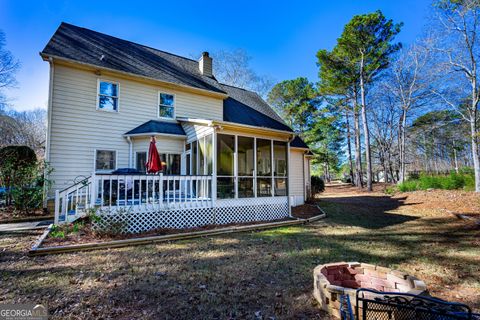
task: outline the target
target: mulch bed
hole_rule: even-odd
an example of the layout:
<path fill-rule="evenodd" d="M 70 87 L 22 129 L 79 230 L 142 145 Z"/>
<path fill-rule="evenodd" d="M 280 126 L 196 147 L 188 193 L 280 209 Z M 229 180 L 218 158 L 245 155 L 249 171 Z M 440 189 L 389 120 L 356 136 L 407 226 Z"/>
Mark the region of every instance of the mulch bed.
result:
<path fill-rule="evenodd" d="M 318 215 L 322 214 L 321 210 L 315 205 L 313 204 L 308 204 L 308 203 L 303 205 L 294 207 L 292 209 L 292 215 L 297 218 L 304 219 L 308 219 Z"/>
<path fill-rule="evenodd" d="M 212 230 L 230 227 L 234 227 L 252 225 L 285 221 L 289 221 L 292 219 L 283 219 L 264 221 L 260 221 L 245 223 L 237 223 L 218 225 L 209 225 L 201 227 L 182 229 L 178 229 L 160 228 L 141 233 L 131 234 L 112 234 L 100 233 L 92 229 L 91 223 L 84 219 L 85 225 L 77 232 L 66 232 L 65 237 L 63 238 L 48 236 L 42 244 L 42 247 L 49 247 L 98 242 L 106 242 L 116 240 L 120 240 L 158 236 L 174 234 L 180 234 L 201 231 Z M 70 226 L 65 226 L 64 228 L 72 230 Z M 76 221 L 83 221 L 80 219 Z"/>

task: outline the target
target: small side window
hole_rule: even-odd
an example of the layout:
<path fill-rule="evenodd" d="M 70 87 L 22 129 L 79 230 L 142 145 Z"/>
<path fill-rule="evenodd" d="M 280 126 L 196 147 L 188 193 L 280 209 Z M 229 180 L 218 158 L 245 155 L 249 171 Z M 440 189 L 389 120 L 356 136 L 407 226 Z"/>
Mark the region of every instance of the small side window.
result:
<path fill-rule="evenodd" d="M 103 81 L 99 81 L 98 104 L 97 109 L 101 110 L 113 112 L 118 112 L 118 83 L 110 82 L 101 80 Z"/>
<path fill-rule="evenodd" d="M 147 153 L 148 152 L 137 152 L 136 155 L 136 169 L 143 173 L 147 172 L 146 171 Z"/>
<path fill-rule="evenodd" d="M 175 100 L 174 102 L 175 97 L 171 94 L 161 93 L 159 95 L 159 111 L 158 113 L 159 117 L 164 118 L 173 119 L 174 117 L 174 106 Z"/>
<path fill-rule="evenodd" d="M 105 172 L 112 171 L 116 169 L 116 151 L 104 150 L 96 150 L 95 169 L 98 172 Z"/>

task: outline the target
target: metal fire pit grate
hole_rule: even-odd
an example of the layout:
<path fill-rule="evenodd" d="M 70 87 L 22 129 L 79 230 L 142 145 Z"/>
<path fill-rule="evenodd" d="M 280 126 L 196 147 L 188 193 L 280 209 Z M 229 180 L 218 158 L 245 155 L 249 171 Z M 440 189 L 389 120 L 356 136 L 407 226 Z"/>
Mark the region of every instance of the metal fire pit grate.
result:
<path fill-rule="evenodd" d="M 367 289 L 358 289 L 356 297 L 356 311 L 357 319 L 380 320 L 400 319 L 433 320 L 447 320 L 470 319 L 476 319 L 467 305 L 454 302 L 448 302 L 435 298 L 404 293 L 391 293 L 383 292 Z"/>

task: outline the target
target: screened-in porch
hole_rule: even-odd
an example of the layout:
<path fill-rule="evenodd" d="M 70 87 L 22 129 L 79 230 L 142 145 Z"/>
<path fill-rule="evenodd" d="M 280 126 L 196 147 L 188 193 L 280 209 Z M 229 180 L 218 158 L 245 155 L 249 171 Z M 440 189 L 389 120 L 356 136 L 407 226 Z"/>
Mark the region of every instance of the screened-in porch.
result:
<path fill-rule="evenodd" d="M 135 172 L 122 174 L 103 172 L 96 172 L 84 180 L 64 190 L 58 191 L 55 198 L 55 215 L 57 223 L 72 221 L 86 214 L 88 208 L 94 208 L 98 215 L 109 221 L 115 221 L 121 217 L 130 217 L 130 232 L 144 231 L 156 227 L 179 227 L 238 222 L 269 220 L 289 216 L 288 193 L 288 161 L 289 145 L 288 140 L 283 141 L 250 135 L 212 131 L 185 143 L 181 154 L 170 154 L 162 153 L 162 145 L 158 149 L 164 166 L 159 174 L 146 174 L 143 159 L 147 154 L 135 153 Z"/>

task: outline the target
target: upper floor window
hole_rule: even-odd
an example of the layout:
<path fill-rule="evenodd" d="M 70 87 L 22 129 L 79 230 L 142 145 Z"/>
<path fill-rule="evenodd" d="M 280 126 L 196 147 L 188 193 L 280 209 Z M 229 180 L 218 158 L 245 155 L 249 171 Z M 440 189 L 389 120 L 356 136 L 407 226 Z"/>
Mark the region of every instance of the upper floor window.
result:
<path fill-rule="evenodd" d="M 174 117 L 174 108 L 175 98 L 173 94 L 161 93 L 159 95 L 159 109 L 158 113 L 159 117 L 173 119 Z"/>
<path fill-rule="evenodd" d="M 108 150 L 96 150 L 95 161 L 95 168 L 97 172 L 105 172 L 112 171 L 116 169 L 116 151 Z"/>
<path fill-rule="evenodd" d="M 98 88 L 98 109 L 101 110 L 114 112 L 118 112 L 118 91 L 119 93 L 118 83 L 100 80 Z"/>

